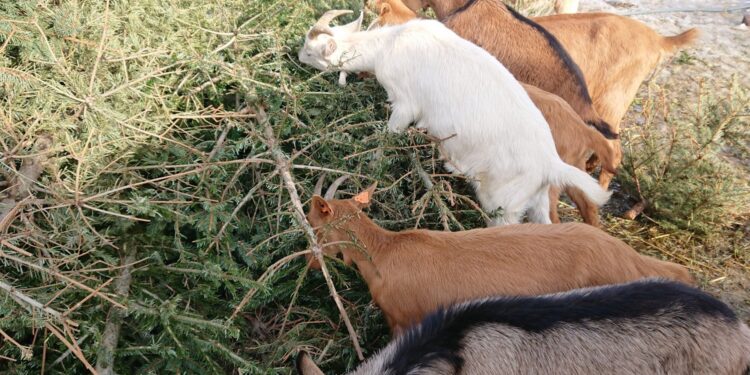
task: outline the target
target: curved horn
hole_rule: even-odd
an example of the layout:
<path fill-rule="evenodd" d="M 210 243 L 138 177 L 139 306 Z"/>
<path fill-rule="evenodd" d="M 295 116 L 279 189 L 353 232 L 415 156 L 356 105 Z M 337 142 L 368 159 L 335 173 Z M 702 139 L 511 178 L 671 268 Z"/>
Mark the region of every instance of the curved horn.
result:
<path fill-rule="evenodd" d="M 346 14 L 352 13 L 352 10 L 330 10 L 325 12 L 312 27 L 308 34 L 308 38 L 311 39 L 315 38 L 318 34 L 327 34 L 332 35 L 333 33 L 330 26 L 330 22 L 337 17 Z"/>
<path fill-rule="evenodd" d="M 324 174 L 322 174 L 319 178 L 315 185 L 313 193 L 315 195 L 322 196 L 322 188 L 326 175 Z"/>
<path fill-rule="evenodd" d="M 325 194 L 324 199 L 329 200 L 334 199 L 334 197 L 339 187 L 345 180 L 349 178 L 349 176 L 347 175 L 343 175 L 336 179 L 330 186 L 327 190 Z"/>
<path fill-rule="evenodd" d="M 329 10 L 322 15 L 318 20 L 314 26 L 322 26 L 329 27 L 332 20 L 340 16 L 346 14 L 350 14 L 354 12 L 351 10 Z"/>

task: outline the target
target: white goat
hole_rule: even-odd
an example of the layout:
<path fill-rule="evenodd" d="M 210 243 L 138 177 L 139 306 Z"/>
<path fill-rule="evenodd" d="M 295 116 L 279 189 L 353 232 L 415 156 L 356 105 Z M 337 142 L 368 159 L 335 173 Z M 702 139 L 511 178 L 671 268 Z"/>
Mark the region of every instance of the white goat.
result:
<path fill-rule="evenodd" d="M 451 172 L 464 174 L 471 179 L 482 207 L 489 212 L 502 208 L 504 213 L 490 224 L 507 224 L 518 223 L 528 208 L 530 221 L 550 224 L 548 191 L 550 185 L 561 187 L 572 186 L 582 190 L 594 204 L 603 205 L 609 197 L 589 175 L 563 162 L 558 155 L 548 125 L 523 88 L 497 60 L 483 49 L 463 39 L 439 22 L 430 20 L 414 20 L 398 26 L 380 28 L 365 32 L 337 33 L 327 24 L 337 16 L 351 11 L 328 11 L 308 32 L 305 44 L 299 53 L 299 60 L 320 70 L 339 70 L 347 72 L 373 72 L 387 92 L 392 111 L 387 128 L 393 132 L 403 132 L 412 122 L 440 140 L 447 166 Z"/>
<path fill-rule="evenodd" d="M 364 15 L 364 11 L 362 11 L 357 19 L 345 25 L 337 26 L 330 27 L 330 32 L 335 36 L 340 36 L 347 35 L 360 30 L 363 21 Z M 325 22 L 327 25 L 334 18 L 339 15 L 344 13 L 327 12 L 318 22 Z M 339 77 L 338 84 L 343 87 L 347 85 L 347 72 L 341 70 Z M 347 13 L 351 13 L 348 10 Z"/>

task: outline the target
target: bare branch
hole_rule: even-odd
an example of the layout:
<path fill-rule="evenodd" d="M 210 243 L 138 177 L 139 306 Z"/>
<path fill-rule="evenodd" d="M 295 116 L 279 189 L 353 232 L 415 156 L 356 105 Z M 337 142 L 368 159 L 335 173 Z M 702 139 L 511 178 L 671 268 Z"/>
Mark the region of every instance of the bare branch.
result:
<path fill-rule="evenodd" d="M 8 254 L 0 250 L 0 257 L 7 259 L 17 264 L 21 264 L 25 266 L 48 274 L 58 279 L 82 289 L 90 292 L 96 296 L 105 300 L 118 307 L 125 308 L 124 306 L 103 293 L 97 291 L 90 287 L 63 274 L 17 257 Z M 1 243 L 5 245 L 7 241 L 0 241 Z"/>
<path fill-rule="evenodd" d="M 9 227 L 15 216 L 22 209 L 22 203 L 26 202 L 26 198 L 31 196 L 32 187 L 38 180 L 44 170 L 48 157 L 47 150 L 52 146 L 52 140 L 50 136 L 46 135 L 42 135 L 37 138 L 35 145 L 36 156 L 24 159 L 20 169 L 11 181 L 9 181 L 8 196 L 0 202 L 0 232 L 4 232 Z"/>
<path fill-rule="evenodd" d="M 22 305 L 30 311 L 38 310 L 64 324 L 67 324 L 73 326 L 79 326 L 76 322 L 66 318 L 59 312 L 49 307 L 48 307 L 25 294 L 19 291 L 11 285 L 4 282 L 5 281 L 0 280 L 0 290 L 4 291 L 17 302 Z"/>
<path fill-rule="evenodd" d="M 96 372 L 102 375 L 114 375 L 114 370 L 115 357 L 114 354 L 118 343 L 120 331 L 125 310 L 111 305 L 100 341 L 100 347 L 97 355 Z M 127 298 L 129 294 L 132 277 L 132 267 L 135 262 L 136 252 L 131 245 L 126 244 L 122 247 L 124 254 L 121 254 L 121 265 L 124 266 L 121 270 L 119 278 L 115 282 L 115 293 L 123 298 Z"/>
<path fill-rule="evenodd" d="M 326 266 L 322 250 L 317 241 L 313 228 L 307 220 L 292 176 L 290 172 L 290 164 L 288 158 L 279 147 L 275 136 L 263 108 L 259 108 L 257 111 L 259 123 L 264 126 L 264 130 L 265 140 L 272 154 L 290 197 L 293 207 L 294 215 L 298 223 L 302 227 L 310 245 L 313 254 L 319 263 L 330 292 L 344 321 L 355 349 L 360 360 L 364 360 L 364 356 L 360 347 L 357 334 L 353 327 L 334 285 Z"/>

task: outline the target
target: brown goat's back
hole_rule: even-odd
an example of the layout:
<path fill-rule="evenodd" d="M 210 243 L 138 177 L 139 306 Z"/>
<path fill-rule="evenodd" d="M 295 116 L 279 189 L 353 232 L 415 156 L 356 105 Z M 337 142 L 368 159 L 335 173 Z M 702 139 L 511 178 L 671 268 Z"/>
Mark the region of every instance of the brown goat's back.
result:
<path fill-rule="evenodd" d="M 645 24 L 635 19 L 608 13 L 578 13 L 538 17 L 533 19 L 555 36 L 565 48 L 581 69 L 597 112 L 618 131 L 622 119 L 642 82 L 655 68 L 664 56 L 693 41 L 698 33 L 694 28 L 674 37 L 664 37 Z"/>
<path fill-rule="evenodd" d="M 370 265 L 361 257 L 353 256 L 363 274 L 380 275 L 376 288 L 368 281 L 374 299 L 383 310 L 393 328 L 404 328 L 418 321 L 427 313 L 438 307 L 469 299 L 495 295 L 532 295 L 563 291 L 583 287 L 626 282 L 650 276 L 658 276 L 686 282 L 685 277 L 676 277 L 673 265 L 642 256 L 624 243 L 591 226 L 577 223 L 557 225 L 526 224 L 458 232 L 408 231 L 394 234 L 375 251 L 370 252 L 372 259 Z"/>

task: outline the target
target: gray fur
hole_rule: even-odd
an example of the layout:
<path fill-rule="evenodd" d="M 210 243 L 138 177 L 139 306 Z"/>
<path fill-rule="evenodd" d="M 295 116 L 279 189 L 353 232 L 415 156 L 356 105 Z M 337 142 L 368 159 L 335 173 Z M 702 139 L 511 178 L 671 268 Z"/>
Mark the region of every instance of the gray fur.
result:
<path fill-rule="evenodd" d="M 620 318 L 563 323 L 539 332 L 528 331 L 514 326 L 496 323 L 477 324 L 463 334 L 458 355 L 463 361 L 460 374 L 522 374 L 624 374 L 628 375 L 657 374 L 682 374 L 743 375 L 750 365 L 750 329 L 736 317 L 696 313 L 696 307 L 687 304 L 666 306 L 656 313 L 635 318 Z M 360 366 L 352 375 L 398 374 L 387 371 L 388 365 L 396 358 L 410 355 L 403 349 L 406 335 L 402 335 Z M 453 366 L 445 361 L 422 362 L 408 374 L 453 374 Z M 578 293 L 585 294 L 598 288 L 588 288 L 569 292 L 546 296 L 541 298 L 561 298 Z M 454 305 L 450 310 L 460 310 L 469 304 Z M 412 333 L 421 332 L 419 326 Z"/>

